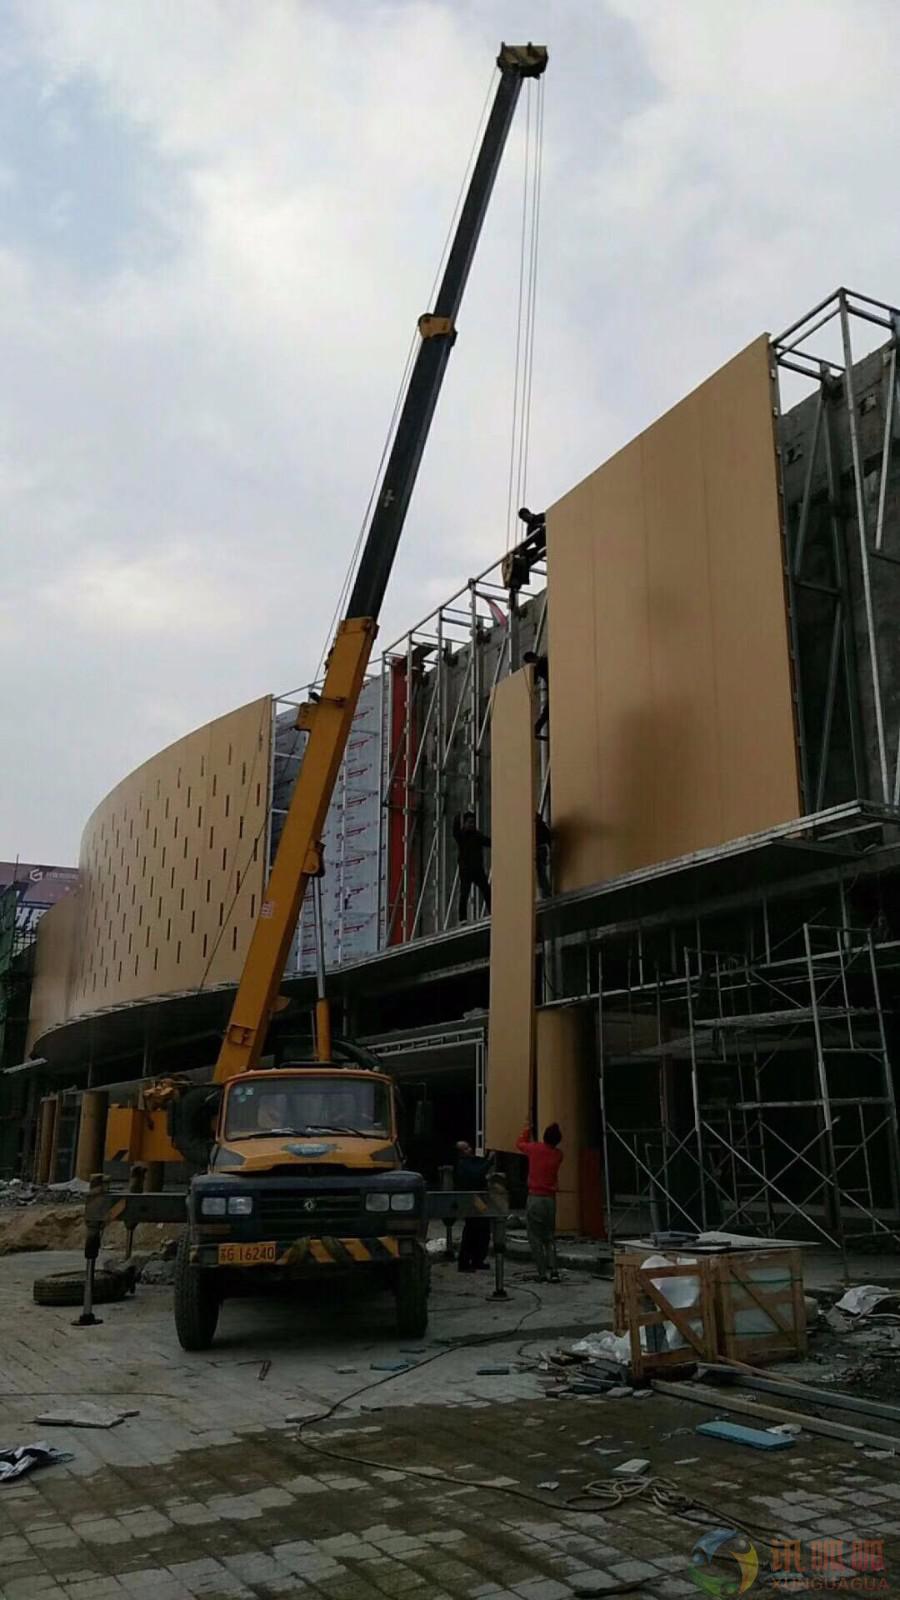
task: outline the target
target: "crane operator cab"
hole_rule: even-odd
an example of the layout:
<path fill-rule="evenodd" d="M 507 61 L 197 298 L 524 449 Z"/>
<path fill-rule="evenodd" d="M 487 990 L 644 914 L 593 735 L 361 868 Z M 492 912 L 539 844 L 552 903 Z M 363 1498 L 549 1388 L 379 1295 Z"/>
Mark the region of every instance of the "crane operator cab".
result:
<path fill-rule="evenodd" d="M 244 1074 L 223 1084 L 207 1171 L 193 1178 L 188 1198 L 188 1226 L 179 1244 L 175 1289 L 175 1319 L 179 1340 L 186 1350 L 205 1349 L 212 1341 L 224 1299 L 269 1288 L 285 1289 L 346 1274 L 368 1275 L 374 1287 L 390 1287 L 395 1295 L 398 1333 L 420 1338 L 427 1325 L 428 1259 L 424 1244 L 427 1227 L 425 1179 L 404 1169 L 398 1138 L 394 1084 L 389 1077 L 361 1068 L 332 1067 L 317 1063 Z"/>

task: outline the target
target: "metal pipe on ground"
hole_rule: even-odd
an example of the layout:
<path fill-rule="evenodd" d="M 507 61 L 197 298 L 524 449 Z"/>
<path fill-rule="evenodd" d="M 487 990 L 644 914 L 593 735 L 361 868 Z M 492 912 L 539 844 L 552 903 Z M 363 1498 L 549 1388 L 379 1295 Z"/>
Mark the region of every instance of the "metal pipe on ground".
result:
<path fill-rule="evenodd" d="M 829 1421 L 785 1408 L 770 1407 L 723 1391 L 691 1384 L 669 1383 L 654 1379 L 651 1387 L 658 1393 L 718 1410 L 754 1417 L 761 1422 L 778 1424 L 793 1423 L 806 1431 L 841 1440 L 900 1453 L 900 1438 L 875 1431 Z"/>
<path fill-rule="evenodd" d="M 807 1402 L 875 1417 L 900 1425 L 900 1408 L 836 1391 L 818 1388 L 794 1380 L 767 1377 L 726 1364 L 709 1365 L 704 1362 L 701 1366 L 701 1374 L 709 1373 L 723 1377 L 743 1388 Z"/>

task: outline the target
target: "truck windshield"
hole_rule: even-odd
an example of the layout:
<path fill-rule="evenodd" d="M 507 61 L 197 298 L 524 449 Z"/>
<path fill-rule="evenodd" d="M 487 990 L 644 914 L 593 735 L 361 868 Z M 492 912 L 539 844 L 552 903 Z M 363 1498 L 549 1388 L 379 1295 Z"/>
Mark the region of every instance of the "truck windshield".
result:
<path fill-rule="evenodd" d="M 292 1134 L 349 1133 L 365 1137 L 389 1137 L 391 1128 L 389 1092 L 384 1082 L 356 1078 L 304 1076 L 294 1076 L 236 1084 L 229 1092 L 225 1138 L 234 1139 Z"/>

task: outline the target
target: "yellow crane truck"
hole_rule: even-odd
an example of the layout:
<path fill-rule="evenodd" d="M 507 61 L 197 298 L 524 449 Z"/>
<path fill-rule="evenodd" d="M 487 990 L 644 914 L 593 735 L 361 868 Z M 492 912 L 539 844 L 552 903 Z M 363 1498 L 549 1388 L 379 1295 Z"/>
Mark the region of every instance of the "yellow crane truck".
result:
<path fill-rule="evenodd" d="M 174 1294 L 176 1334 L 185 1350 L 200 1350 L 212 1343 L 222 1301 L 252 1285 L 254 1290 L 341 1273 L 368 1274 L 395 1293 L 399 1333 L 419 1337 L 427 1325 L 428 1261 L 425 1245 L 428 1217 L 489 1210 L 483 1196 L 429 1197 L 423 1176 L 406 1170 L 398 1138 L 396 1095 L 392 1081 L 350 1050 L 350 1061 L 334 1062 L 324 991 L 316 1006 L 316 1061 L 258 1069 L 306 887 L 323 872 L 321 836 L 377 631 L 377 621 L 455 335 L 456 317 L 523 82 L 546 70 L 547 48 L 530 44 L 499 49 L 499 79 L 433 309 L 419 319 L 420 342 L 343 619 L 328 657 L 322 690 L 300 709 L 297 726 L 308 733 L 306 748 L 212 1079 L 200 1087 L 175 1078 L 145 1088 L 139 1105 L 111 1110 L 107 1146 L 135 1161 L 189 1160 L 198 1167 L 187 1196 L 187 1223 L 178 1245 Z M 91 1320 L 90 1286 L 103 1223 L 116 1215 L 130 1227 L 141 1221 L 184 1218 L 184 1193 L 115 1195 L 102 1188 L 89 1198 L 85 1320 Z"/>

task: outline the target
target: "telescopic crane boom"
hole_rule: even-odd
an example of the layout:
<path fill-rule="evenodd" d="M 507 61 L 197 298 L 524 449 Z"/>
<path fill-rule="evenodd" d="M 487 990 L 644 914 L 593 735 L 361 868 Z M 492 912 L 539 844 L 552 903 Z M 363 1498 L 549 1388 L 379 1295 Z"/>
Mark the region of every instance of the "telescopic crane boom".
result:
<path fill-rule="evenodd" d="M 518 46 L 502 45 L 497 60 L 500 78 L 433 310 L 419 318 L 420 345 L 365 540 L 347 609 L 329 654 L 321 696 L 300 708 L 297 726 L 310 734 L 214 1072 L 214 1081 L 221 1083 L 258 1065 L 308 880 L 322 871 L 322 833 L 377 631 L 378 618 L 456 331 L 457 315 L 523 81 L 541 76 L 547 66 L 547 49 L 530 44 Z"/>

